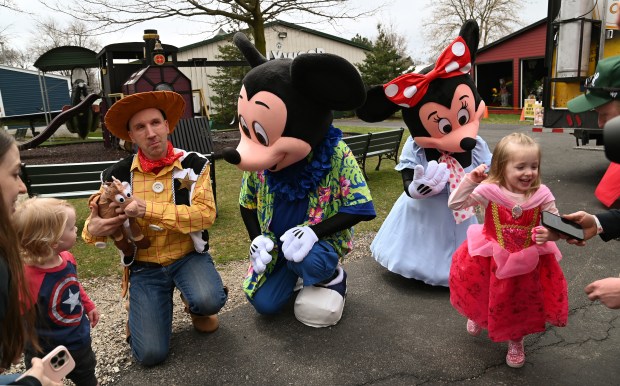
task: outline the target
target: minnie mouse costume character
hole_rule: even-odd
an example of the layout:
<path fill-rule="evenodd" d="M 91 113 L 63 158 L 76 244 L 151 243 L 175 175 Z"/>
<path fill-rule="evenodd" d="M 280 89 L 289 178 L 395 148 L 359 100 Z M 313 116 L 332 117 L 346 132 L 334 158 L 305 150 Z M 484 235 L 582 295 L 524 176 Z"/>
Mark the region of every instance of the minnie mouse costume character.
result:
<path fill-rule="evenodd" d="M 372 256 L 381 264 L 392 272 L 433 285 L 447 286 L 452 254 L 465 239 L 468 226 L 477 222 L 473 208 L 454 212 L 447 207 L 449 191 L 455 188 L 466 173 L 482 163 L 490 165 L 491 153 L 485 141 L 477 135 L 485 106 L 472 79 L 468 74 L 473 64 L 478 42 L 478 24 L 474 21 L 468 21 L 462 27 L 458 37 L 442 53 L 433 67 L 427 67 L 418 74 L 414 73 L 405 74 L 385 84 L 372 87 L 368 90 L 365 104 L 357 110 L 357 114 L 363 121 L 374 122 L 383 120 L 400 110 L 411 135 L 405 143 L 396 170 L 401 171 L 405 192 L 398 198 L 371 245 Z"/>
<path fill-rule="evenodd" d="M 350 110 L 360 106 L 365 100 L 364 85 L 356 68 L 341 57 L 329 54 L 305 54 L 295 58 L 267 61 L 242 33 L 237 33 L 233 40 L 252 68 L 243 80 L 238 103 L 239 127 L 242 134 L 237 149 L 224 149 L 224 159 L 244 171 L 239 201 L 242 218 L 252 242 L 248 251 L 251 263 L 243 288 L 250 302 L 261 315 L 278 313 L 292 296 L 299 278 L 303 279 L 303 287 L 295 300 L 295 317 L 305 324 L 316 328 L 337 324 L 342 314 L 346 292 L 346 274 L 338 262 L 352 247 L 352 227 L 360 221 L 371 220 L 376 216 L 367 184 L 353 155 L 342 139 L 342 132 L 332 126 L 332 110 Z"/>

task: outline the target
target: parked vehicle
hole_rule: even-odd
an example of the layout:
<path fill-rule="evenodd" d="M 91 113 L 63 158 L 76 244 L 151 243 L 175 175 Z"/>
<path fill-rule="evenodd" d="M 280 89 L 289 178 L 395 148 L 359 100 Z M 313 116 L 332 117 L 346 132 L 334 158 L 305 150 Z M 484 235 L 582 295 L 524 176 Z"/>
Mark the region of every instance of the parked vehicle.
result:
<path fill-rule="evenodd" d="M 587 78 L 593 75 L 598 61 L 609 56 L 620 55 L 620 31 L 615 23 L 618 6 L 615 1 L 603 0 L 549 0 L 548 9 L 545 63 L 547 74 L 544 85 L 543 100 L 544 112 L 543 127 L 552 129 L 565 128 L 575 136 L 577 146 L 588 145 L 592 140 L 597 145 L 603 145 L 602 129 L 598 127 L 596 112 L 592 111 L 577 114 L 569 112 L 566 106 L 568 101 L 584 92 L 584 84 Z"/>

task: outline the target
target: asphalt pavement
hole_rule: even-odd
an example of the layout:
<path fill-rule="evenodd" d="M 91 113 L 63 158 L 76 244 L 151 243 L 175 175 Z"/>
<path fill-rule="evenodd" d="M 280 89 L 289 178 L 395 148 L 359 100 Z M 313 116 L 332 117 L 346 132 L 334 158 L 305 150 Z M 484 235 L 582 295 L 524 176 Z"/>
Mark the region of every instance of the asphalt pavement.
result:
<path fill-rule="evenodd" d="M 343 264 L 348 273 L 348 292 L 344 314 L 339 324 L 333 327 L 318 329 L 305 326 L 294 318 L 292 305 L 274 318 L 261 316 L 247 303 L 220 315 L 221 327 L 211 335 L 197 334 L 190 326 L 173 335 L 170 357 L 162 365 L 150 368 L 133 365 L 122 373 L 116 385 L 248 385 L 252 384 L 293 385 L 412 385 L 420 384 L 525 385 L 618 385 L 620 379 L 620 311 L 610 310 L 596 302 L 590 302 L 584 294 L 584 287 L 595 279 L 619 275 L 620 263 L 617 241 L 603 242 L 597 237 L 581 248 L 558 242 L 564 257 L 561 263 L 568 282 L 569 294 L 569 319 L 566 328 L 549 327 L 546 332 L 527 336 L 525 340 L 526 364 L 522 369 L 512 369 L 505 364 L 506 344 L 490 342 L 485 333 L 478 337 L 470 337 L 465 330 L 466 320 L 450 306 L 448 288 L 430 286 L 390 273 L 368 256 Z M 501 137 L 513 131 L 528 132 L 540 142 L 543 150 L 542 173 L 544 182 L 553 191 L 560 212 L 567 213 L 581 209 L 593 212 L 605 210 L 592 194 L 608 164 L 601 150 L 574 150 L 575 139 L 568 134 L 532 133 L 529 126 L 484 125 L 480 133 L 492 148 Z M 393 168 L 388 161 L 381 168 Z"/>

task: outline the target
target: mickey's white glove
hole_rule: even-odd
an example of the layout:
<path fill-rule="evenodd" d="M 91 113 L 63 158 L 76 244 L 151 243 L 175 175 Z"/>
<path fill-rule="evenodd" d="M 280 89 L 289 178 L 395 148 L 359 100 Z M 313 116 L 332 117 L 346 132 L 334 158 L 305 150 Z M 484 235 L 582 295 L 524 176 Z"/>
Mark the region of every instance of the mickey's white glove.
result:
<path fill-rule="evenodd" d="M 258 235 L 252 242 L 250 246 L 249 255 L 254 271 L 259 274 L 263 273 L 265 271 L 267 264 L 271 263 L 272 257 L 270 253 L 274 247 L 274 242 L 269 238 L 262 235 Z"/>
<path fill-rule="evenodd" d="M 416 165 L 414 171 L 413 182 L 409 185 L 408 190 L 410 197 L 417 199 L 427 198 L 437 194 L 443 190 L 448 180 L 450 171 L 447 169 L 447 165 L 444 163 L 438 163 L 435 161 L 430 161 L 427 166 L 426 171 L 422 165 Z"/>
<path fill-rule="evenodd" d="M 284 256 L 287 260 L 296 262 L 297 263 L 302 261 L 307 255 L 314 245 L 318 240 L 318 238 L 312 229 L 307 226 L 295 227 L 290 229 L 283 234 L 280 239 L 283 242 L 282 249 Z"/>

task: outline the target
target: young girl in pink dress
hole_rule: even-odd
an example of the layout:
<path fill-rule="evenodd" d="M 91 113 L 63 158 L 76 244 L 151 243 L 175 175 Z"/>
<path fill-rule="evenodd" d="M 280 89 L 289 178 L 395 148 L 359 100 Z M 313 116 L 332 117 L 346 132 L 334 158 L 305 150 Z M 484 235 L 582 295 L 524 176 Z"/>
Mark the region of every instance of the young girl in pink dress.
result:
<path fill-rule="evenodd" d="M 467 318 L 467 332 L 474 336 L 479 335 L 482 328 L 486 328 L 490 339 L 497 342 L 508 341 L 508 351 L 505 362 L 511 367 L 521 367 L 525 362 L 523 336 L 544 331 L 547 322 L 557 326 L 566 326 L 568 310 L 567 284 L 559 264 L 561 255 L 554 241 L 558 236 L 539 226 L 542 210 L 558 214 L 553 195 L 547 187 L 541 184 L 539 169 L 541 156 L 539 146 L 533 139 L 522 133 L 513 133 L 501 139 L 494 149 L 492 165 L 487 175 L 485 165 L 480 165 L 468 174 L 449 198 L 448 206 L 454 210 L 480 205 L 486 209 L 484 224 L 471 225 L 468 229 L 467 239 L 456 251 L 453 257 L 449 280 L 451 304 Z"/>

